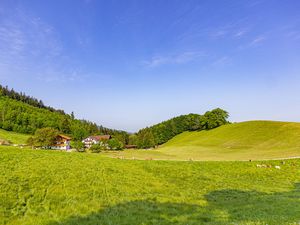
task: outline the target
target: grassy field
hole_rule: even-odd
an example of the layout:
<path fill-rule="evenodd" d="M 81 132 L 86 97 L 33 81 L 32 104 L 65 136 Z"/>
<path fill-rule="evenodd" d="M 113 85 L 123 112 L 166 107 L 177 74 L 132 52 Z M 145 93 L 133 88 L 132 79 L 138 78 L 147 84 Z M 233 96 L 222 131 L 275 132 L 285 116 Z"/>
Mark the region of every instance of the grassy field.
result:
<path fill-rule="evenodd" d="M 25 144 L 30 135 L 22 134 L 8 131 L 1 129 L 0 130 L 0 140 L 5 140 L 9 141 L 14 144 Z"/>
<path fill-rule="evenodd" d="M 128 150 L 116 153 L 102 153 L 113 157 L 119 157 L 143 159 L 151 158 L 156 159 L 187 160 L 191 159 L 196 160 L 251 160 L 270 159 L 294 157 L 300 157 L 300 123 L 277 122 L 269 121 L 252 121 L 248 122 L 229 124 L 209 131 L 191 132 L 186 132 L 179 135 L 157 149 L 153 150 Z"/>
<path fill-rule="evenodd" d="M 282 161 L 250 162 L 196 162 L 150 161 L 111 159 L 98 154 L 56 152 L 52 150 L 24 150 L 12 147 L 0 147 L 0 224 L 29 225 L 63 225 L 128 224 L 132 225 L 153 224 L 274 224 L 300 224 L 300 159 Z M 273 168 L 256 168 L 257 163 L 271 165 Z M 280 165 L 281 169 L 275 169 L 274 165 Z"/>

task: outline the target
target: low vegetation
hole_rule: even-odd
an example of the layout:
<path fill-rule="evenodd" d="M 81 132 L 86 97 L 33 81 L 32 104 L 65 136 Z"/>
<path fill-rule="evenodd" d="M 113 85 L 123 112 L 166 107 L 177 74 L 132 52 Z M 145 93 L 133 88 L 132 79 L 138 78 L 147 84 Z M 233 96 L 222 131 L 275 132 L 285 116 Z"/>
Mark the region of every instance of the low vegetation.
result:
<path fill-rule="evenodd" d="M 182 162 L 148 161 L 109 159 L 98 154 L 90 154 L 70 153 L 42 150 L 23 150 L 12 147 L 0 147 L 0 224 L 13 225 L 56 225 L 129 224 L 133 225 L 150 224 L 254 224 L 259 225 L 298 224 L 300 220 L 300 159 L 280 161 L 252 162 Z M 270 167 L 259 168 L 256 164 L 265 164 Z M 280 165 L 280 170 L 274 167 Z"/>

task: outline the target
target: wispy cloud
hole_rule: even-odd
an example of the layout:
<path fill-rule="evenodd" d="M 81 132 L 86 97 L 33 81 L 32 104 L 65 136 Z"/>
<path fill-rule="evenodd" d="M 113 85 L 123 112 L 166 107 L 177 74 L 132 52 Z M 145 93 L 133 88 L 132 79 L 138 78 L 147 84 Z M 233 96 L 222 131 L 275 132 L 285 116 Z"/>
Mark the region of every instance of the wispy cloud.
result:
<path fill-rule="evenodd" d="M 222 56 L 222 57 L 216 59 L 212 64 L 214 66 L 223 66 L 230 65 L 232 63 L 232 59 L 230 57 L 226 56 Z"/>
<path fill-rule="evenodd" d="M 237 30 L 233 35 L 234 38 L 241 38 L 247 34 L 249 30 L 250 29 L 239 29 L 241 30 Z"/>
<path fill-rule="evenodd" d="M 297 41 L 295 40 L 300 40 L 300 31 L 296 30 L 293 30 L 289 32 L 285 35 L 290 38 L 292 38 L 290 39 Z"/>
<path fill-rule="evenodd" d="M 254 38 L 250 44 L 252 46 L 258 45 L 259 44 L 265 41 L 266 39 L 266 37 L 262 35 L 260 36 L 256 36 L 258 37 Z"/>
<path fill-rule="evenodd" d="M 13 13 L 9 13 L 4 19 L 0 21 L 0 73 L 4 74 L 9 77 L 16 76 L 29 76 L 32 78 L 40 78 L 48 81 L 58 76 L 64 77 L 68 74 L 72 81 L 73 80 L 72 71 L 79 69 L 75 66 L 75 69 L 70 62 L 70 58 L 64 53 L 64 49 L 58 33 L 53 26 L 46 23 L 39 18 L 32 15 L 19 8 L 16 8 Z M 9 15 L 14 15 L 13 17 Z"/>
<path fill-rule="evenodd" d="M 243 18 L 243 19 L 236 21 L 224 24 L 220 26 L 210 29 L 208 35 L 211 39 L 218 39 L 227 38 L 232 39 L 241 38 L 245 36 L 251 31 L 251 27 L 247 18 Z"/>
<path fill-rule="evenodd" d="M 156 67 L 168 64 L 183 64 L 194 61 L 198 60 L 205 56 L 205 53 L 201 51 L 188 51 L 177 54 L 169 55 L 157 55 L 148 60 L 141 62 L 147 67 Z"/>
<path fill-rule="evenodd" d="M 267 40 L 267 36 L 265 35 L 259 35 L 255 37 L 251 39 L 251 40 L 244 44 L 239 46 L 237 49 L 239 50 L 243 50 L 255 47 L 259 47 L 259 46 L 263 45 L 263 43 Z"/>

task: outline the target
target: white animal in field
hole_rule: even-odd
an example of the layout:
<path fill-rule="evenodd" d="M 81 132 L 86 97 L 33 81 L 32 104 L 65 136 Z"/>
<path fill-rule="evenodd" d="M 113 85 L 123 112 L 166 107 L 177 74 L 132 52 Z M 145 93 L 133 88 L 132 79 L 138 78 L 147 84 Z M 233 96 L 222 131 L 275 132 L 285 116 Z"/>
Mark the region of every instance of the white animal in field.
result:
<path fill-rule="evenodd" d="M 276 169 L 281 169 L 281 167 L 279 166 L 275 166 Z"/>

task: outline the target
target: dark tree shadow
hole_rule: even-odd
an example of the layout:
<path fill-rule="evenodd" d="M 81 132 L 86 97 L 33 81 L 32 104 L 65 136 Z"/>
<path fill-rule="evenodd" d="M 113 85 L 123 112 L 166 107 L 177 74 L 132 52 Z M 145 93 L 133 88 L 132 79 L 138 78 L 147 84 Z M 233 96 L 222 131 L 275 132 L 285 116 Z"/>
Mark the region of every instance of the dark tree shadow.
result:
<path fill-rule="evenodd" d="M 198 206 L 194 205 L 185 204 L 167 203 L 160 203 L 153 201 L 133 201 L 127 202 L 111 207 L 107 208 L 96 213 L 93 213 L 83 217 L 77 216 L 73 216 L 64 221 L 60 222 L 53 222 L 48 225 L 117 225 L 125 225 L 160 224 L 184 224 L 181 222 L 188 221 L 192 221 L 193 215 L 197 215 Z"/>
<path fill-rule="evenodd" d="M 215 211 L 222 210 L 227 211 L 228 215 L 228 220 L 238 222 L 244 221 L 259 222 L 264 222 L 264 224 L 270 224 L 293 223 L 297 224 L 300 223 L 300 183 L 296 183 L 295 187 L 292 191 L 288 192 L 265 193 L 261 192 L 253 191 L 228 190 L 228 189 L 211 192 L 205 196 L 209 203 L 208 208 L 211 213 Z"/>
<path fill-rule="evenodd" d="M 295 189 L 289 192 L 271 193 L 270 194 L 261 192 L 251 191 L 230 190 L 228 189 L 211 192 L 205 196 L 208 204 L 205 206 L 201 206 L 189 204 L 171 203 L 161 203 L 154 201 L 135 201 L 127 202 L 106 208 L 98 212 L 92 213 L 86 216 L 72 216 L 63 221 L 52 221 L 49 225 L 102 225 L 125 225 L 176 224 L 228 224 L 230 223 L 243 224 L 251 222 L 257 224 L 288 224 L 293 223 L 298 224 L 300 221 L 300 184 L 296 184 Z"/>

